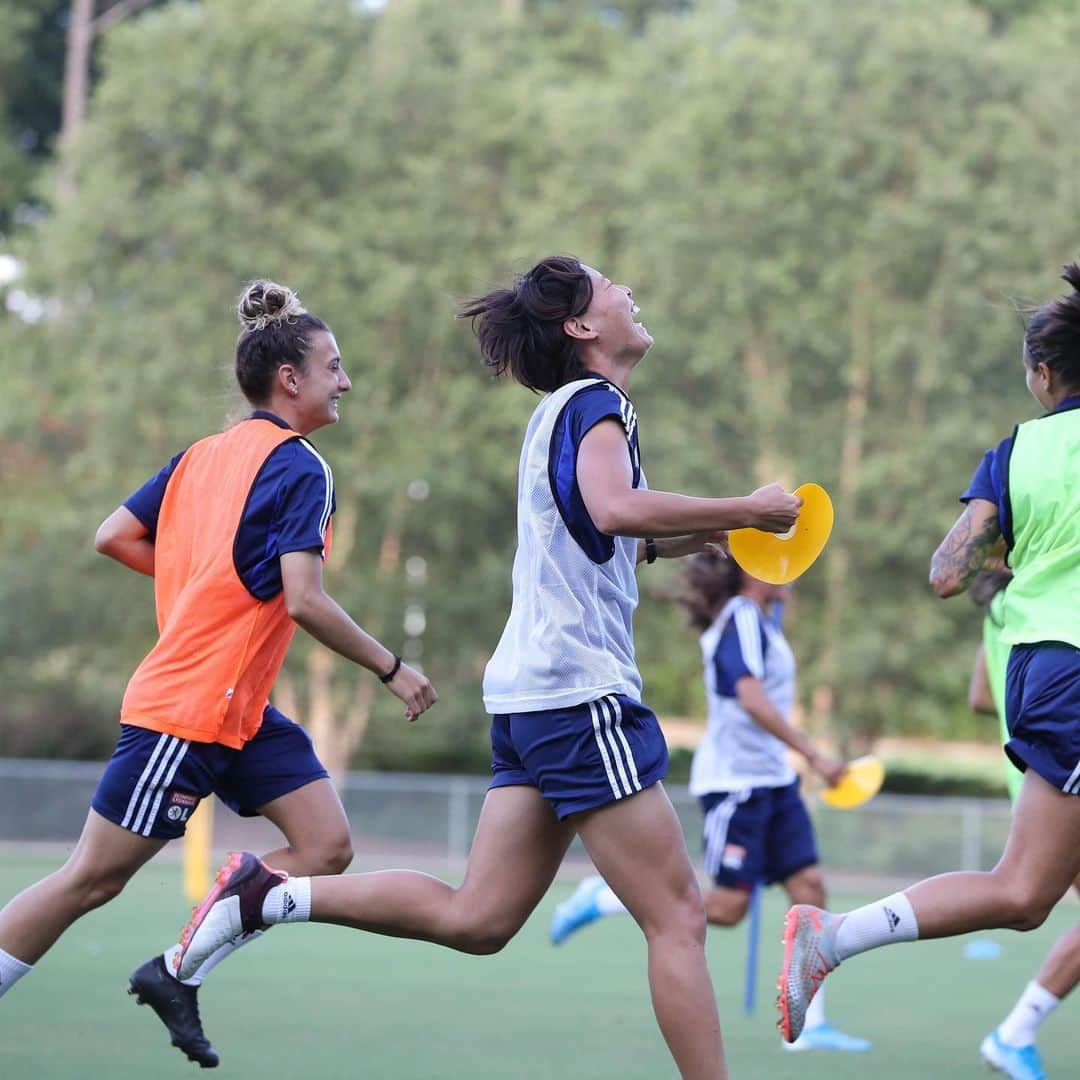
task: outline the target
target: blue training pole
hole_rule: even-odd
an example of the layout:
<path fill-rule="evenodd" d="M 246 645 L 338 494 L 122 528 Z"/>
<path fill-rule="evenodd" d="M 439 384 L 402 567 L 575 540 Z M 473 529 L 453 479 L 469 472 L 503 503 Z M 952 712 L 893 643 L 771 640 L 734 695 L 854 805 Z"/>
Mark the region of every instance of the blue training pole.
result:
<path fill-rule="evenodd" d="M 761 907 L 762 887 L 761 883 L 755 883 L 751 893 L 749 908 L 748 936 L 744 996 L 744 1012 L 749 1015 L 754 1013 L 756 1002 L 756 990 L 761 921 Z"/>

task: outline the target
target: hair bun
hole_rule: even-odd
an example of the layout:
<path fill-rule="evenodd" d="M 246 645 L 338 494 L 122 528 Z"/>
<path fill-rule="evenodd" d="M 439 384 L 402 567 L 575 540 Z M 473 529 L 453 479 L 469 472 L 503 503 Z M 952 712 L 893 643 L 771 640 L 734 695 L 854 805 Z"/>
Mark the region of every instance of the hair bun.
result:
<path fill-rule="evenodd" d="M 1063 272 L 1061 276 L 1075 291 L 1080 292 L 1080 266 L 1075 262 L 1070 262 L 1063 267 Z"/>
<path fill-rule="evenodd" d="M 278 326 L 306 313 L 297 295 L 287 287 L 268 280 L 256 280 L 248 286 L 238 301 L 237 312 L 244 334 L 260 331 L 272 325 Z"/>

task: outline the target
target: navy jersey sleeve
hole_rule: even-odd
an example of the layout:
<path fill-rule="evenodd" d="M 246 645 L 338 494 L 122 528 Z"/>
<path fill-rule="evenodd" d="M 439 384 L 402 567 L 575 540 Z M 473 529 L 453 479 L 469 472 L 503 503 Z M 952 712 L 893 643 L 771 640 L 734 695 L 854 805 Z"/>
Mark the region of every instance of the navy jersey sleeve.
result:
<path fill-rule="evenodd" d="M 567 404 L 564 415 L 564 425 L 576 449 L 584 437 L 597 423 L 610 418 L 617 420 L 625 427 L 624 414 L 627 402 L 605 383 L 600 383 L 594 388 L 589 388 L 575 395 Z"/>
<path fill-rule="evenodd" d="M 1008 462 L 1014 437 L 1008 436 L 997 447 L 986 451 L 974 473 L 970 483 L 959 499 L 964 502 L 977 498 L 997 503 L 1001 500 L 1006 488 Z"/>
<path fill-rule="evenodd" d="M 750 676 L 759 679 L 764 678 L 764 637 L 759 616 L 755 606 L 750 602 L 737 606 L 721 636 L 713 657 L 718 693 L 726 697 L 736 697 L 736 686 L 740 678 Z"/>
<path fill-rule="evenodd" d="M 959 500 L 966 503 L 973 499 L 984 499 L 997 505 L 1000 530 L 1010 548 L 1012 544 L 1011 509 L 1008 493 L 1008 472 L 1014 437 L 1012 435 L 1002 440 L 997 447 L 986 451 L 974 473 L 971 481 Z"/>
<path fill-rule="evenodd" d="M 181 451 L 172 458 L 169 463 L 128 497 L 123 504 L 147 529 L 151 538 L 155 535 L 161 505 L 169 479 L 175 470 L 185 451 Z"/>
<path fill-rule="evenodd" d="M 599 381 L 594 385 L 580 390 L 567 402 L 557 420 L 552 433 L 549 454 L 549 478 L 556 504 L 570 534 L 594 562 L 601 564 L 610 559 L 614 552 L 614 539 L 598 530 L 589 515 L 578 487 L 576 470 L 579 447 L 586 434 L 602 421 L 612 419 L 620 423 L 626 434 L 633 470 L 633 485 L 638 486 L 640 472 L 637 452 L 637 420 L 632 404 L 608 383 Z"/>
<path fill-rule="evenodd" d="M 332 472 L 323 458 L 305 440 L 297 440 L 287 445 L 293 460 L 287 476 L 281 484 L 271 530 L 276 556 L 296 551 L 316 550 L 322 553 L 328 524 L 336 506 Z"/>

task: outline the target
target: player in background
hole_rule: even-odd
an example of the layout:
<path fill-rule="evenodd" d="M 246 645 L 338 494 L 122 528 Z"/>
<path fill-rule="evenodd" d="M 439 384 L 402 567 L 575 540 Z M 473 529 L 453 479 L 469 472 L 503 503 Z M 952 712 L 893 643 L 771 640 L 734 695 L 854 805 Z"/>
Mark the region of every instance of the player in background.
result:
<path fill-rule="evenodd" d="M 466 304 L 485 362 L 498 374 L 508 374 L 531 390 L 544 392 L 527 427 L 519 461 L 518 544 L 513 566 L 511 614 L 484 676 L 484 704 L 492 715 L 493 780 L 483 805 L 462 885 L 456 887 L 405 869 L 333 878 L 280 876 L 248 854 L 233 854 L 185 930 L 181 974 L 198 966 L 224 940 L 271 923 L 313 920 L 428 941 L 469 953 L 496 953 L 516 934 L 548 888 L 575 833 L 641 927 L 647 942 L 649 983 L 657 1020 L 681 1075 L 688 1080 L 718 1080 L 727 1076 L 713 987 L 706 967 L 704 905 L 677 816 L 662 786 L 668 752 L 655 715 L 642 702 L 642 686 L 634 655 L 632 616 L 638 600 L 635 565 L 699 552 L 727 539 L 723 530 L 747 525 L 782 533 L 796 520 L 801 500 L 772 485 L 743 498 L 698 498 L 648 489 L 641 464 L 636 408 L 628 395 L 632 373 L 653 345 L 629 290 L 567 255 L 543 259 L 512 284 Z"/>
<path fill-rule="evenodd" d="M 744 920 L 754 886 L 781 883 L 793 904 L 804 903 L 824 907 L 827 901 L 813 828 L 789 755 L 793 749 L 831 786 L 843 776 L 845 764 L 822 753 L 789 719 L 796 697 L 796 660 L 782 629 L 782 613 L 791 586 L 766 584 L 742 571 L 734 560 L 704 552 L 687 561 L 685 587 L 679 598 L 688 611 L 691 625 L 699 631 L 707 702 L 707 729 L 693 756 L 689 789 L 700 801 L 704 819 L 704 869 L 715 885 L 703 895 L 708 922 L 730 928 Z M 584 879 L 574 894 L 555 909 L 550 938 L 557 945 L 578 929 L 605 915 L 625 913 L 626 909 L 600 876 Z M 814 996 L 802 1036 L 788 1050 L 868 1051 L 870 1042 L 845 1034 L 826 1022 L 824 991 Z"/>
<path fill-rule="evenodd" d="M 322 588 L 323 561 L 330 544 L 335 499 L 331 469 L 305 436 L 338 420 L 340 396 L 351 388 L 333 334 L 324 322 L 303 309 L 292 291 L 270 282 L 254 282 L 241 297 L 237 310 L 243 327 L 236 345 L 236 380 L 254 411 L 223 433 L 203 439 L 181 453 L 107 518 L 97 532 L 96 549 L 154 580 L 159 639 L 130 680 L 121 707 L 119 743 L 100 781 L 79 842 L 64 867 L 18 894 L 0 912 L 0 997 L 31 969 L 75 920 L 117 896 L 132 875 L 170 840 L 181 837 L 198 802 L 212 793 L 242 815 L 262 815 L 279 827 L 287 843 L 266 858 L 295 872 L 341 873 L 352 858 L 348 824 L 338 796 L 305 731 L 267 703 L 297 624 L 333 650 L 381 677 L 413 719 L 433 703 L 436 695 L 428 680 L 360 628 Z M 255 936 L 236 934 L 179 982 L 175 973 L 179 944 L 140 966 L 130 977 L 130 992 L 157 1011 L 178 1049 L 205 1068 L 220 1060 L 203 1033 L 196 990 L 212 967 Z"/>
<path fill-rule="evenodd" d="M 1022 354 L 1026 386 L 1047 413 L 1023 424 L 984 457 L 963 497 L 966 507 L 936 551 L 931 562 L 931 584 L 942 598 L 962 593 L 981 569 L 1005 549 L 1013 577 L 1004 594 L 1002 640 L 1011 646 L 1006 679 L 1005 707 L 1009 736 L 1004 752 L 1025 773 L 1005 849 L 993 871 L 942 874 L 841 916 L 807 905 L 793 907 L 786 916 L 778 1002 L 782 1035 L 791 1042 L 801 1033 L 808 1004 L 826 975 L 847 958 L 883 945 L 995 928 L 1031 929 L 1040 925 L 1080 872 L 1080 591 L 1080 372 L 1080 266 L 1069 264 L 1063 275 L 1074 291 L 1038 309 L 1027 326 Z"/>
<path fill-rule="evenodd" d="M 1037 1031 L 1080 980 L 1080 925 L 1060 937 L 1047 955 L 1035 977 L 1026 987 L 1008 1015 L 980 1044 L 980 1054 L 986 1063 L 1015 1080 L 1040 1080 L 1046 1076 L 1036 1044 Z M 970 594 L 976 604 L 986 608 L 983 624 L 983 640 L 975 659 L 968 694 L 969 704 L 974 711 L 999 717 L 1004 741 L 1008 740 L 1004 709 L 1007 664 L 1010 646 L 1001 640 L 1004 623 L 1004 591 L 1012 574 L 1006 570 L 981 572 L 971 583 Z M 1010 798 L 1014 803 L 1019 793 L 1022 775 L 1007 757 L 1006 766 Z M 1080 893 L 1080 880 L 1073 887 Z"/>

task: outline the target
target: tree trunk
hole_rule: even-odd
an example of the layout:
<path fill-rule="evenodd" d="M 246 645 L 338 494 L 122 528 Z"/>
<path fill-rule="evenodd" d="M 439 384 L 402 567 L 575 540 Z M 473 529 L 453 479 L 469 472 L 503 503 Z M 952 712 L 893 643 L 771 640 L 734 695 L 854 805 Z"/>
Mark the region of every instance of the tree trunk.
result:
<path fill-rule="evenodd" d="M 758 484 L 778 483 L 789 488 L 792 483 L 792 464 L 784 448 L 784 432 L 790 427 L 790 384 L 787 368 L 772 357 L 763 333 L 755 328 L 743 352 L 743 359 L 750 410 L 754 421 L 756 457 L 755 472 Z"/>
<path fill-rule="evenodd" d="M 870 359 L 872 344 L 869 290 L 859 286 L 852 297 L 851 324 L 852 356 L 849 387 L 847 395 L 838 488 L 835 501 L 837 519 L 842 522 L 853 522 L 856 516 L 870 382 Z M 843 625 L 847 606 L 847 582 L 850 564 L 850 552 L 845 542 L 837 537 L 829 546 L 825 566 L 825 588 L 822 638 L 821 681 L 812 694 L 812 714 L 816 730 L 831 726 L 839 707 L 838 682 L 837 641 Z"/>
<path fill-rule="evenodd" d="M 75 191 L 73 168 L 70 158 L 71 145 L 81 126 L 85 114 L 88 88 L 90 57 L 94 33 L 93 28 L 94 0 L 71 0 L 67 36 L 61 126 L 59 135 L 60 155 L 59 190 L 62 200 L 69 200 Z"/>

